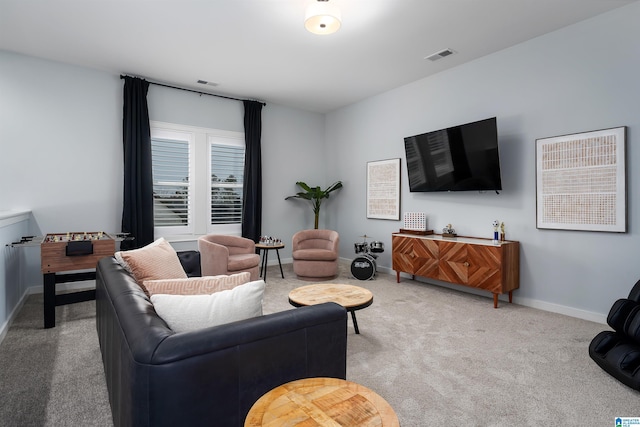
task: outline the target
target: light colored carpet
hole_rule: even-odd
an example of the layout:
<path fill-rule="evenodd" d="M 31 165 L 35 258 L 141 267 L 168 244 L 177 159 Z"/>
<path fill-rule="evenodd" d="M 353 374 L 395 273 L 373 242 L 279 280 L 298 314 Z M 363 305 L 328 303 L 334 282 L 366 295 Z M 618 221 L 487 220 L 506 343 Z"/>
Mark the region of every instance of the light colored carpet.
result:
<path fill-rule="evenodd" d="M 95 325 L 95 301 L 91 301 L 64 306 L 56 307 L 56 328 L 43 329 L 43 301 L 41 293 L 29 297 L 11 326 L 0 347 L 0 425 L 9 427 L 34 426 L 112 426 L 111 416 Z"/>
<path fill-rule="evenodd" d="M 616 416 L 640 416 L 640 394 L 607 375 L 588 357 L 588 344 L 596 334 L 607 327 L 600 324 L 502 302 L 499 309 L 493 309 L 492 299 L 403 279 L 398 285 L 394 275 L 378 274 L 374 280 L 360 281 L 350 277 L 349 264 L 340 265 L 340 276 L 331 282 L 352 284 L 369 288 L 374 293 L 374 304 L 356 313 L 361 334 L 355 335 L 350 317 L 348 321 L 348 355 L 347 378 L 373 389 L 393 406 L 403 427 L 442 426 L 613 426 Z M 95 328 L 95 303 L 91 301 L 57 308 L 57 327 L 49 330 L 42 329 L 42 296 L 34 295 L 28 299 L 0 347 L 0 426 L 107 426 L 111 420 Z M 278 266 L 269 266 L 264 303 L 264 313 L 292 309 L 286 298 L 290 289 L 310 283 L 296 280 L 290 264 L 284 266 L 285 279 L 281 278 Z"/>

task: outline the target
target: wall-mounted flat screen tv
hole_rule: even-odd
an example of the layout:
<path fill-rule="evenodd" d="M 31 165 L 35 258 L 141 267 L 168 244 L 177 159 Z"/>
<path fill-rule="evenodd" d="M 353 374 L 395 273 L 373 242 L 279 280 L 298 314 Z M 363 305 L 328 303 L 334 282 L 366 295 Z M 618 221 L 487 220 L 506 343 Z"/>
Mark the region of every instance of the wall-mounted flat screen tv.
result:
<path fill-rule="evenodd" d="M 421 134 L 404 138 L 407 168 L 410 188 L 410 192 L 463 191 L 495 191 L 502 190 L 497 135 L 496 117 L 487 119 Z"/>

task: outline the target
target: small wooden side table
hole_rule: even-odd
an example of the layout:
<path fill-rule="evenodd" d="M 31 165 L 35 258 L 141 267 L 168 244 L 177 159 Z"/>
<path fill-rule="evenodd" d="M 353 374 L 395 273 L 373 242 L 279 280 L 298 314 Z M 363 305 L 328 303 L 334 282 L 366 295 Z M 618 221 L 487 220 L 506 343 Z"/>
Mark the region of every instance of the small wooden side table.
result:
<path fill-rule="evenodd" d="M 283 244 L 273 245 L 269 245 L 257 243 L 255 246 L 259 251 L 263 251 L 261 264 L 260 271 L 260 278 L 261 276 L 266 283 L 267 262 L 269 250 L 275 249 L 277 256 L 282 278 L 284 278 L 283 269 L 282 270 L 281 260 L 279 254 L 279 249 L 282 249 L 286 246 Z"/>
<path fill-rule="evenodd" d="M 359 384 L 341 379 L 329 378 L 307 378 L 290 382 L 275 388 L 264 395 L 252 406 L 245 420 L 244 427 L 274 427 L 300 425 L 308 426 L 351 427 L 378 426 L 385 427 L 399 427 L 399 423 L 396 413 L 386 400 L 373 391 Z"/>
<path fill-rule="evenodd" d="M 355 311 L 368 307 L 373 303 L 373 294 L 367 289 L 358 286 L 343 284 L 323 283 L 303 286 L 292 290 L 289 294 L 289 303 L 296 307 L 306 306 L 328 302 L 334 302 L 339 304 L 346 308 L 351 314 L 356 334 L 360 334 L 355 314 Z"/>

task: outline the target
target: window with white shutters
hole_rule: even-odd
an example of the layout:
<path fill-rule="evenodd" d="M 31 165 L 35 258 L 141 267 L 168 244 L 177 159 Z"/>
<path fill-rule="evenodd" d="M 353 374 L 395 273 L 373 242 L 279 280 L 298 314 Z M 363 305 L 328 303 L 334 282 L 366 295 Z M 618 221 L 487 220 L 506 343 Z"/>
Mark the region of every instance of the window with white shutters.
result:
<path fill-rule="evenodd" d="M 158 122 L 151 122 L 152 159 L 154 206 L 154 225 L 156 238 L 162 236 L 180 240 L 185 239 L 190 240 L 200 235 L 211 233 L 240 235 L 241 231 L 244 158 L 245 145 L 243 133 Z"/>

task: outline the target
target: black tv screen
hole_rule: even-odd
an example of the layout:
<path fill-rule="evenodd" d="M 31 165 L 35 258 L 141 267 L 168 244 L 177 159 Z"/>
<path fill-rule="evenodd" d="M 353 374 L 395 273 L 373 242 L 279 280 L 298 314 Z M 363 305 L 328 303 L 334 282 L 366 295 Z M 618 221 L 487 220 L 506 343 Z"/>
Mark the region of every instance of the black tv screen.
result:
<path fill-rule="evenodd" d="M 498 146 L 496 117 L 404 138 L 407 168 L 410 188 L 410 192 L 465 191 L 502 190 Z"/>

